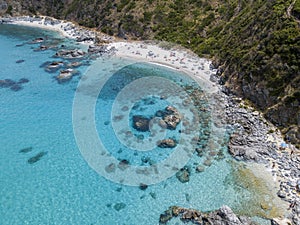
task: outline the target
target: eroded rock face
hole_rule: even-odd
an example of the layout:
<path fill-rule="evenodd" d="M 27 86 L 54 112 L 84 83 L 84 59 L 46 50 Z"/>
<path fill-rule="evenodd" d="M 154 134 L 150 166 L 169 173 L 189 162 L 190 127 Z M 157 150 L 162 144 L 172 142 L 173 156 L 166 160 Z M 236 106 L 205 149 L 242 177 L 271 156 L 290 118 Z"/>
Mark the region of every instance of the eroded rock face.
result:
<path fill-rule="evenodd" d="M 159 219 L 160 224 L 165 224 L 174 217 L 176 217 L 180 216 L 181 220 L 185 221 L 186 222 L 191 222 L 194 224 L 219 225 L 259 225 L 248 218 L 246 217 L 239 217 L 235 215 L 231 208 L 225 205 L 226 206 L 223 206 L 218 210 L 208 213 L 204 213 L 197 210 L 184 208 L 176 206 L 171 207 L 162 214 L 160 216 L 160 221 Z"/>
<path fill-rule="evenodd" d="M 140 115 L 137 115 L 133 116 L 133 128 L 139 131 L 144 132 L 149 131 L 149 127 L 150 119 L 146 117 Z"/>

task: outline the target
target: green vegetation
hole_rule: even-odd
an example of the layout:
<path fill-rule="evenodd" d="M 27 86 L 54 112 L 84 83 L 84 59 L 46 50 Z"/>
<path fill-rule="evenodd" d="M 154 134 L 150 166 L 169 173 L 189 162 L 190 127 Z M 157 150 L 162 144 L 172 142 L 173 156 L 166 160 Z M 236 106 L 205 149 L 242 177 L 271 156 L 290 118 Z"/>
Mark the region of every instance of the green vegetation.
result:
<path fill-rule="evenodd" d="M 10 5 L 9 4 L 6 12 L 6 13 L 10 15 L 12 15 L 12 13 L 13 7 Z"/>

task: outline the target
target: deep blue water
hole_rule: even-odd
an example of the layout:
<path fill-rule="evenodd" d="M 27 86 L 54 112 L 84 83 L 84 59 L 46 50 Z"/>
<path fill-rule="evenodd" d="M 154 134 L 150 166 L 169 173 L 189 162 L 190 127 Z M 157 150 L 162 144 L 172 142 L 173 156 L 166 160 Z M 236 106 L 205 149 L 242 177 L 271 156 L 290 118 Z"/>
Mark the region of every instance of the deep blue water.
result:
<path fill-rule="evenodd" d="M 52 57 L 57 49 L 42 51 L 33 51 L 40 45 L 27 43 L 38 37 L 47 37 L 48 45 L 59 46 L 63 45 L 84 48 L 69 40 L 62 39 L 55 33 L 32 28 L 9 25 L 0 25 L 0 80 L 11 79 L 16 86 L 22 77 L 30 81 L 17 86 L 20 90 L 11 90 L 9 86 L 0 88 L 0 205 L 0 224 L 158 224 L 160 214 L 173 205 L 195 208 L 205 211 L 217 209 L 224 204 L 234 207 L 238 205 L 242 196 L 249 199 L 249 192 L 236 193 L 234 188 L 225 184 L 226 177 L 230 176 L 230 165 L 227 161 L 226 148 L 219 146 L 218 149 L 225 155 L 225 159 L 215 160 L 211 156 L 212 164 L 201 173 L 196 173 L 195 168 L 206 160 L 209 153 L 205 152 L 203 157 L 199 157 L 194 153 L 189 161 L 188 165 L 192 172 L 189 183 L 181 183 L 174 175 L 143 190 L 136 186 L 124 185 L 106 179 L 90 167 L 77 145 L 74 132 L 88 138 L 89 130 L 78 130 L 72 119 L 75 92 L 80 78 L 92 74 L 97 75 L 92 78 L 86 78 L 82 80 L 83 87 L 79 93 L 88 97 L 81 104 L 83 112 L 90 99 L 94 97 L 93 84 L 97 84 L 97 80 L 110 74 L 112 78 L 106 84 L 96 99 L 94 113 L 95 128 L 106 149 L 117 159 L 124 160 L 135 166 L 146 166 L 152 163 L 158 163 L 169 157 L 175 150 L 156 148 L 152 151 L 141 151 L 128 149 L 129 136 L 121 136 L 130 129 L 132 137 L 137 137 L 142 141 L 150 138 L 151 132 L 140 133 L 131 127 L 133 115 L 138 114 L 151 118 L 157 111 L 161 110 L 174 101 L 181 101 L 177 95 L 164 99 L 159 92 L 146 94 L 133 102 L 114 106 L 115 100 L 122 89 L 135 79 L 145 77 L 147 73 L 167 79 L 182 87 L 192 84 L 190 79 L 168 69 L 148 64 L 135 64 L 131 61 L 113 58 L 105 60 L 92 61 L 86 60 L 86 65 L 91 62 L 92 66 L 85 65 L 78 68 L 80 75 L 74 76 L 71 81 L 61 84 L 54 78 L 59 72 L 50 73 L 45 70 L 46 62 L 62 60 Z M 180 140 L 184 126 L 181 122 L 176 129 L 166 131 L 166 137 Z M 209 129 L 209 124 L 199 123 L 197 129 L 197 135 L 203 135 L 203 129 Z M 128 112 L 127 128 L 117 120 L 122 118 Z M 149 88 L 150 83 L 144 82 L 144 90 Z M 86 148 L 93 145 L 88 142 L 84 144 Z M 126 105 L 128 109 L 118 110 Z M 178 145 L 188 146 L 187 142 Z M 109 89 L 112 84 L 116 89 Z M 129 99 L 134 95 L 127 94 Z M 140 182 L 133 176 L 136 183 Z M 87 119 L 82 117 L 83 122 Z"/>

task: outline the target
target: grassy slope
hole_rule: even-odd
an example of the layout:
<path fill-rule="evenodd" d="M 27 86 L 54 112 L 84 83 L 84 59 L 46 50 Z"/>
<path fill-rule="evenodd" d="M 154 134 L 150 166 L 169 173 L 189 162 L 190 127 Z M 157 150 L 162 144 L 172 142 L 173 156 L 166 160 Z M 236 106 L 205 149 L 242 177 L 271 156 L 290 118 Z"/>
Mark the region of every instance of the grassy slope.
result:
<path fill-rule="evenodd" d="M 220 67 L 222 80 L 230 90 L 248 99 L 265 113 L 266 117 L 282 128 L 293 127 L 296 131 L 300 124 L 300 44 L 300 0 L 254 0 L 250 1 L 244 0 L 167 0 L 142 0 L 138 1 L 132 0 L 57 0 L 49 1 L 21 0 L 23 7 L 32 12 L 45 14 L 63 19 L 76 20 L 79 24 L 89 27 L 96 27 L 111 35 L 117 35 L 134 39 L 155 39 L 175 42 L 193 50 L 197 54 L 213 58 L 216 65 Z M 300 131 L 298 131 L 299 139 L 300 141 Z"/>

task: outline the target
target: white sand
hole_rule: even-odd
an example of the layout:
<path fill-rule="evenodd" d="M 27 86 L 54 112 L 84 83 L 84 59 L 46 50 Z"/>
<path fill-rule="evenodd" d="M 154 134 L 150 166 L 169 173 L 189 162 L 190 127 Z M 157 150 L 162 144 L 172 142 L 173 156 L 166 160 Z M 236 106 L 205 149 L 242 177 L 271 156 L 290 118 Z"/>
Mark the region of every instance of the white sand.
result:
<path fill-rule="evenodd" d="M 218 90 L 217 85 L 210 81 L 210 75 L 216 72 L 209 69 L 211 63 L 208 59 L 200 58 L 186 49 L 181 48 L 177 48 L 165 49 L 159 46 L 159 44 L 152 44 L 141 42 L 115 42 L 110 44 L 111 47 L 115 47 L 117 49 L 116 56 L 122 58 L 128 58 L 155 64 L 158 64 L 178 71 L 183 72 L 195 79 L 200 85 L 208 93 L 214 93 Z"/>
<path fill-rule="evenodd" d="M 64 36 L 68 38 L 75 38 L 74 35 L 73 31 L 71 29 L 67 31 L 63 28 L 70 26 L 75 26 L 73 23 L 65 21 L 59 20 L 52 18 L 51 19 L 51 20 L 59 22 L 60 23 L 54 24 L 55 25 L 45 23 L 46 19 L 51 17 L 46 17 L 40 16 L 41 20 L 40 21 L 32 19 L 33 18 L 28 16 L 26 17 L 20 17 L 14 18 L 12 24 L 27 26 L 34 27 L 56 31 L 60 33 Z"/>

